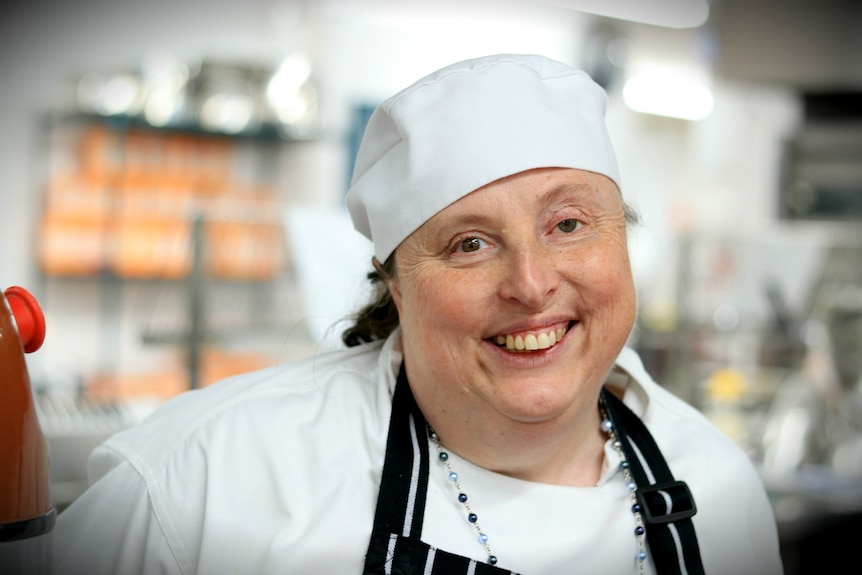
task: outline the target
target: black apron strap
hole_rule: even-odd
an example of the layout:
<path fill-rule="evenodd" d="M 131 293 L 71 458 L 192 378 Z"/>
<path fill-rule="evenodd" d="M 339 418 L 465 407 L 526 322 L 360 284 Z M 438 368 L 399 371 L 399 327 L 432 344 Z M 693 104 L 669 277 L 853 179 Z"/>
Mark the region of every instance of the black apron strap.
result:
<path fill-rule="evenodd" d="M 384 464 L 374 523 L 374 532 L 393 533 L 417 539 L 421 536 L 429 471 L 429 448 L 425 421 L 413 397 L 402 366 L 395 389 Z"/>
<path fill-rule="evenodd" d="M 697 511 L 693 497 L 685 482 L 675 480 L 661 452 L 641 419 L 613 394 L 603 387 L 602 396 L 606 410 L 613 424 L 637 488 L 636 495 L 645 524 L 646 536 L 652 558 L 660 575 L 703 575 L 704 571 L 696 534 L 691 518 Z"/>
<path fill-rule="evenodd" d="M 414 399 L 402 365 L 395 388 L 385 456 L 372 535 L 366 557 L 363 575 L 513 575 L 508 571 L 432 547 L 420 540 L 422 530 L 429 475 L 429 447 L 426 422 Z"/>

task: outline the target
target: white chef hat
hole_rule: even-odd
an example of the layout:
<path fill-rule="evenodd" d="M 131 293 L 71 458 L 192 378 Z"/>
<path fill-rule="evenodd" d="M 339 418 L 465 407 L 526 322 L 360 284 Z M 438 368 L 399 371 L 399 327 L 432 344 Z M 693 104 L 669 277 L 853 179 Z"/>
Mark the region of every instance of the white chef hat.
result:
<path fill-rule="evenodd" d="M 467 194 L 498 179 L 530 169 L 545 167 L 570 167 L 604 174 L 620 186 L 616 159 L 604 122 L 607 94 L 584 72 L 542 56 L 503 54 L 462 61 L 438 70 L 382 102 L 372 113 L 358 152 L 352 182 L 346 201 L 355 229 L 373 241 L 375 257 L 384 262 L 402 241 L 436 213 Z"/>

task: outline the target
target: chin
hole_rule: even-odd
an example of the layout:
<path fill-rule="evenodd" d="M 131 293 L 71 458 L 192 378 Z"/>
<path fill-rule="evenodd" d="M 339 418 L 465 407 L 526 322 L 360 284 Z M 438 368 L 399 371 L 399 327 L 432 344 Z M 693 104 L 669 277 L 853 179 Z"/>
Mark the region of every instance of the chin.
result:
<path fill-rule="evenodd" d="M 570 410 L 578 401 L 578 391 L 572 388 L 571 383 L 564 386 L 555 386 L 544 383 L 529 383 L 519 390 L 508 390 L 515 393 L 507 393 L 503 396 L 498 397 L 502 402 L 497 409 L 513 420 L 528 423 L 538 423 L 555 419 Z"/>

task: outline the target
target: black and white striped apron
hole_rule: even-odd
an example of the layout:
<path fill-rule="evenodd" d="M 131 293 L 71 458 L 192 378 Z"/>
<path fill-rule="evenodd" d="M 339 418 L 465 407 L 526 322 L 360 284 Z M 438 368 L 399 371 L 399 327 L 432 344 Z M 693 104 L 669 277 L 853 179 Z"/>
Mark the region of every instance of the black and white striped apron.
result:
<path fill-rule="evenodd" d="M 364 575 L 514 575 L 511 571 L 448 552 L 431 546 L 421 540 L 429 473 L 429 445 L 426 422 L 415 401 L 402 365 L 395 389 L 385 457 L 372 534 L 363 571 Z M 643 424 L 623 403 L 608 392 L 603 391 L 607 411 L 614 424 L 638 485 L 638 499 L 645 506 L 644 517 L 652 557 L 660 575 L 703 575 L 698 545 L 690 518 L 697 510 L 685 483 L 674 480 L 660 452 Z"/>

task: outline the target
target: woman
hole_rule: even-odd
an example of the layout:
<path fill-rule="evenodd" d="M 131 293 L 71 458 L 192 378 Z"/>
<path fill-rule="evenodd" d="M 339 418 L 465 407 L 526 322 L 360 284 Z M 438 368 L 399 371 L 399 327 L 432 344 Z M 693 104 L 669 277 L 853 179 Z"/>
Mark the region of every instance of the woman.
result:
<path fill-rule="evenodd" d="M 760 478 L 746 456 L 696 412 L 653 382 L 626 343 L 636 317 L 636 304 L 626 247 L 627 210 L 619 193 L 619 175 L 604 121 L 605 93 L 583 73 L 539 56 L 497 55 L 454 64 L 424 78 L 381 104 L 372 116 L 360 149 L 348 204 L 356 228 L 373 241 L 379 296 L 343 336 L 350 349 L 239 377 L 175 399 L 142 424 L 109 440 L 93 454 L 90 465 L 94 486 L 60 516 L 55 533 L 56 567 L 68 573 L 511 573 L 781 573 L 775 524 Z"/>

